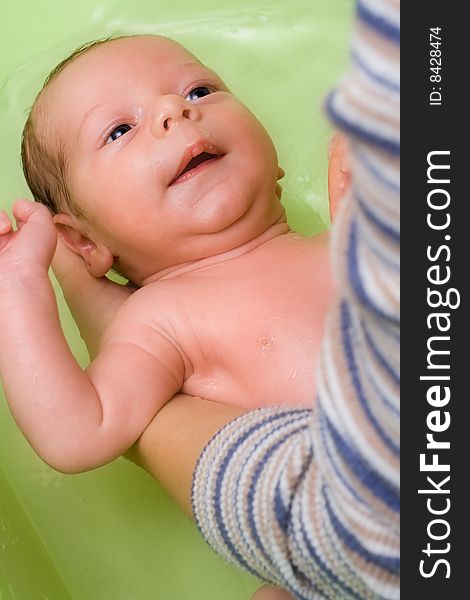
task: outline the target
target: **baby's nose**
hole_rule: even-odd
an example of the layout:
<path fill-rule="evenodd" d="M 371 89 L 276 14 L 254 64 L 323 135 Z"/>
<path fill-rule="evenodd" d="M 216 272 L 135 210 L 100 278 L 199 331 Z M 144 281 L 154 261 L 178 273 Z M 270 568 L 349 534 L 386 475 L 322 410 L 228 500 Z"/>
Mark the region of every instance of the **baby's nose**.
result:
<path fill-rule="evenodd" d="M 163 136 L 176 124 L 189 120 L 195 120 L 199 117 L 199 112 L 197 107 L 178 95 L 168 94 L 163 97 L 156 110 L 156 117 L 154 121 L 156 135 Z"/>

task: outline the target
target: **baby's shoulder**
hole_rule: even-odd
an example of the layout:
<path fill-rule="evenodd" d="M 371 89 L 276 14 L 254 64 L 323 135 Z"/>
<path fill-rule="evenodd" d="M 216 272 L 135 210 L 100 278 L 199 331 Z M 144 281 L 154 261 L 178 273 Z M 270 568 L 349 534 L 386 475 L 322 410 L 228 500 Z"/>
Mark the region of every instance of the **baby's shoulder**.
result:
<path fill-rule="evenodd" d="M 154 357 L 179 379 L 182 373 L 191 373 L 191 365 L 179 341 L 179 333 L 174 324 L 178 322 L 174 315 L 178 309 L 169 300 L 166 286 L 158 286 L 153 283 L 138 289 L 126 300 L 115 314 L 105 331 L 101 339 L 99 351 L 103 352 L 114 347 L 126 348 L 129 356 L 136 356 L 134 349 L 140 349 L 150 356 Z"/>
<path fill-rule="evenodd" d="M 165 332 L 171 329 L 174 317 L 178 309 L 176 300 L 177 295 L 172 286 L 162 282 L 155 282 L 138 289 L 126 299 L 114 316 L 105 332 L 104 339 L 108 341 L 116 337 L 121 338 L 125 336 L 129 341 L 149 335 L 153 332 Z"/>

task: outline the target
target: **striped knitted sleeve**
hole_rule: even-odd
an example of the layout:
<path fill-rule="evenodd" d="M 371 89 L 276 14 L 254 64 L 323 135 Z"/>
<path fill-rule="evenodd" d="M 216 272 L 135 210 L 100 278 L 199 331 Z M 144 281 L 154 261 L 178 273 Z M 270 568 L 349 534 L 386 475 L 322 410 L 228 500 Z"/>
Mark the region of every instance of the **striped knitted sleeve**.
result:
<path fill-rule="evenodd" d="M 355 29 L 351 47 L 351 66 L 346 76 L 327 100 L 327 110 L 335 125 L 349 136 L 352 180 L 350 198 L 343 205 L 333 230 L 332 261 L 340 295 L 328 318 L 318 371 L 318 391 L 314 410 L 274 407 L 254 410 L 227 424 L 208 444 L 198 461 L 193 480 L 193 511 L 202 534 L 218 553 L 264 579 L 284 587 L 298 599 L 399 599 L 399 170 L 399 4 L 394 0 L 360 0 L 357 5 Z"/>

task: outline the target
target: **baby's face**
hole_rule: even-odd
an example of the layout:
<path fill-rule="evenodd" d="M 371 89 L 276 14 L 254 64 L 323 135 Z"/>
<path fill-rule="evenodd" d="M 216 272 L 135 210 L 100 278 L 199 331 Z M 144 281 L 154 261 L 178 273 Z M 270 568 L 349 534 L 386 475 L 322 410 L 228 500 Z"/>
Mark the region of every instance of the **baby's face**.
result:
<path fill-rule="evenodd" d="M 48 118 L 57 129 L 67 160 L 67 183 L 73 198 L 83 209 L 87 219 L 82 222 L 85 234 L 93 240 L 106 245 L 115 257 L 119 257 L 118 266 L 137 283 L 144 283 L 161 270 L 182 263 L 230 250 L 254 238 L 283 217 L 284 212 L 275 193 L 278 169 L 276 152 L 267 132 L 248 109 L 232 95 L 219 77 L 178 44 L 165 38 L 143 36 L 115 40 L 92 49 L 72 62 L 51 85 L 44 98 Z"/>

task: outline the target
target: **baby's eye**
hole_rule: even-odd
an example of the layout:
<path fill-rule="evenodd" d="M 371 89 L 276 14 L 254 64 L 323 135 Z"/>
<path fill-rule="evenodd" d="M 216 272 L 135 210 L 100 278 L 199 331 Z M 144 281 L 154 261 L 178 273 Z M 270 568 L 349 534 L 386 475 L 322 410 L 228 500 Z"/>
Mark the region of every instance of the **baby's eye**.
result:
<path fill-rule="evenodd" d="M 126 134 L 126 133 L 132 129 L 132 126 L 128 124 L 121 124 L 112 130 L 106 141 L 106 143 L 108 143 L 112 142 Z"/>
<path fill-rule="evenodd" d="M 193 101 L 208 95 L 212 93 L 213 91 L 212 89 L 206 86 L 198 86 L 194 88 L 186 95 L 185 99 L 189 101 Z"/>

